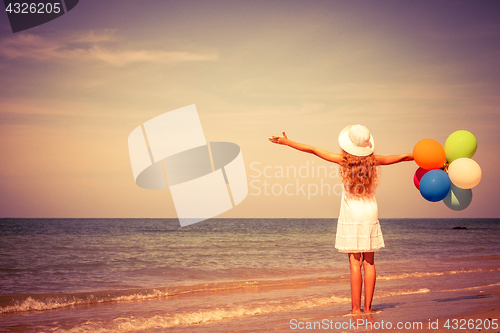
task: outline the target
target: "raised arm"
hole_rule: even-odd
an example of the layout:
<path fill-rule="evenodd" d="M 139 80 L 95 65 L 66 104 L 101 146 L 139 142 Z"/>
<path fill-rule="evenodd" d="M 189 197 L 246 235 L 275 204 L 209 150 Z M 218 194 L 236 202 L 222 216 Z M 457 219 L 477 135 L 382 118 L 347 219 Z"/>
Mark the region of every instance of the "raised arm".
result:
<path fill-rule="evenodd" d="M 388 165 L 397 163 L 405 161 L 412 161 L 414 160 L 412 152 L 408 154 L 394 155 L 387 156 L 379 155 L 375 155 L 375 157 L 379 165 Z"/>
<path fill-rule="evenodd" d="M 285 145 L 291 147 L 300 151 L 313 154 L 325 160 L 339 164 L 341 160 L 341 155 L 329 152 L 325 150 L 321 149 L 308 145 L 296 142 L 293 141 L 287 138 L 285 132 L 283 132 L 283 136 L 273 136 L 268 139 L 273 143 Z"/>

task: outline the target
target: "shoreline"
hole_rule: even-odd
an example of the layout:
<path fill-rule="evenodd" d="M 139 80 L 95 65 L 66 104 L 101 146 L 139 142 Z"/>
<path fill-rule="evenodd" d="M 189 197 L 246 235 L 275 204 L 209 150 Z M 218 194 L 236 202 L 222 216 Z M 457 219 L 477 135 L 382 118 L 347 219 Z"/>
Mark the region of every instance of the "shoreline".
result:
<path fill-rule="evenodd" d="M 480 328 L 482 332 L 500 332 L 500 289 L 497 285 L 486 288 L 479 288 L 466 291 L 446 291 L 447 294 L 456 295 L 456 297 L 436 299 L 440 292 L 431 292 L 427 294 L 389 297 L 386 304 L 380 297 L 374 300 L 383 311 L 373 313 L 354 315 L 345 315 L 335 318 L 338 322 L 355 321 L 364 322 L 353 330 L 351 324 L 349 328 L 336 326 L 325 329 L 290 329 L 286 331 L 326 332 L 324 331 L 362 332 L 478 332 Z M 494 326 L 492 321 L 485 323 L 488 318 L 497 319 Z M 432 304 L 437 302 L 443 305 L 437 307 Z M 491 328 L 497 326 L 496 330 Z M 490 329 L 485 329 L 486 325 Z M 471 306 L 465 309 L 467 305 Z M 453 304 L 455 306 L 447 306 Z"/>
<path fill-rule="evenodd" d="M 364 332 L 471 332 L 500 332 L 500 289 L 497 285 L 489 288 L 479 288 L 482 290 L 471 290 L 465 293 L 459 292 L 459 296 L 446 299 L 438 309 L 432 308 L 432 302 L 440 302 L 440 299 L 433 299 L 438 292 L 426 294 L 419 297 L 417 295 L 388 297 L 389 305 L 382 303 L 380 298 L 374 300 L 384 309 L 379 312 L 357 315 L 350 315 L 334 318 L 340 321 L 346 321 L 350 319 L 364 323 L 353 330 L 352 325 L 348 328 L 331 326 L 327 329 L 291 329 L 287 331 L 306 331 L 310 332 L 321 331 Z M 461 307 L 446 306 L 455 302 L 462 302 Z M 414 309 L 415 313 L 406 312 L 403 305 L 407 305 L 407 309 Z M 467 302 L 471 303 L 471 308 L 463 309 Z M 498 320 L 485 323 L 489 318 Z M 445 314 L 436 312 L 440 310 L 449 312 Z M 474 304 L 473 300 L 481 302 L 481 304 Z M 457 312 L 452 309 L 462 309 Z M 403 310 L 396 310 L 401 306 Z M 453 290 L 446 293 L 455 293 Z M 412 297 L 417 300 L 411 301 Z M 436 313 L 426 316 L 430 313 Z"/>
<path fill-rule="evenodd" d="M 479 290 L 455 291 L 448 291 L 444 296 L 453 296 L 440 301 L 441 292 L 432 292 L 421 294 L 389 296 L 374 299 L 375 307 L 383 310 L 379 312 L 356 315 L 341 315 L 340 312 L 348 312 L 350 304 L 335 304 L 275 313 L 257 315 L 241 318 L 236 318 L 198 325 L 180 326 L 171 328 L 171 332 L 259 332 L 402 332 L 478 332 L 481 327 L 481 332 L 500 332 L 500 288 L 496 286 Z M 470 330 L 467 326 L 470 320 L 474 321 L 474 328 Z M 414 328 L 409 326 L 414 323 L 421 323 Z M 161 332 L 161 330 L 149 330 L 146 332 Z M 494 323 L 498 324 L 498 329 L 493 329 Z M 397 323 L 403 323 L 398 329 Z M 448 327 L 444 326 L 448 320 Z M 497 319 L 495 322 L 488 319 Z"/>

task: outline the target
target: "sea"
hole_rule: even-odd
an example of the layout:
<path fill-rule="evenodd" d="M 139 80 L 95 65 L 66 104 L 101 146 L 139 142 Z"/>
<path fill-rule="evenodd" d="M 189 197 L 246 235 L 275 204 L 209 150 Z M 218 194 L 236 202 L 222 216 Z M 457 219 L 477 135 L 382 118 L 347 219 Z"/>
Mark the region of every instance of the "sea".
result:
<path fill-rule="evenodd" d="M 212 219 L 181 228 L 177 219 L 63 219 L 1 218 L 0 223 L 0 332 L 228 332 L 297 331 L 297 321 L 320 316 L 340 320 L 351 308 L 348 257 L 334 249 L 336 219 Z M 498 296 L 490 291 L 500 288 L 500 219 L 380 219 L 386 246 L 375 254 L 377 278 L 373 307 L 387 314 L 405 315 L 410 319 L 452 314 L 451 310 L 471 311 L 498 302 Z"/>

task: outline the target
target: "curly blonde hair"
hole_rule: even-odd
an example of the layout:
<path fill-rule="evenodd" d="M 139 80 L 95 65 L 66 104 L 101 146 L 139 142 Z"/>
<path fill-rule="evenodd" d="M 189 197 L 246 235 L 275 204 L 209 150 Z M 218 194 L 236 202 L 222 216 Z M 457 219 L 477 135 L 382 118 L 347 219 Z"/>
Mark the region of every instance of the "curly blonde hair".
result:
<path fill-rule="evenodd" d="M 367 156 L 360 157 L 350 154 L 343 150 L 342 151 L 342 156 L 340 164 L 342 180 L 345 190 L 351 195 L 361 198 L 367 197 L 373 194 L 378 184 L 378 164 L 373 153 Z"/>

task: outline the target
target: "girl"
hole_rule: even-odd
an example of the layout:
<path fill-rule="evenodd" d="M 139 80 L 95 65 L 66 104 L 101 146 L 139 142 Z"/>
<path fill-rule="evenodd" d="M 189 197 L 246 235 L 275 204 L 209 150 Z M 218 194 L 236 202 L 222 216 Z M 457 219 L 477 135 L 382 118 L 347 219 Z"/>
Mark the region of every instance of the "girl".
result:
<path fill-rule="evenodd" d="M 335 247 L 341 252 L 348 253 L 350 269 L 350 276 L 352 307 L 350 314 L 361 313 L 361 293 L 363 281 L 361 271 L 361 265 L 364 271 L 365 294 L 363 312 L 375 312 L 371 307 L 375 285 L 376 275 L 374 261 L 374 252 L 385 246 L 378 219 L 378 210 L 375 195 L 375 189 L 378 183 L 377 166 L 394 164 L 400 162 L 413 160 L 413 154 L 392 155 L 390 156 L 374 155 L 374 141 L 368 129 L 361 125 L 352 125 L 344 128 L 341 132 L 338 140 L 342 150 L 342 154 L 336 154 L 304 144 L 289 140 L 284 131 L 282 136 L 273 136 L 269 138 L 270 142 L 289 146 L 298 150 L 313 154 L 323 159 L 340 165 L 343 188 L 340 211 L 338 220 Z"/>

